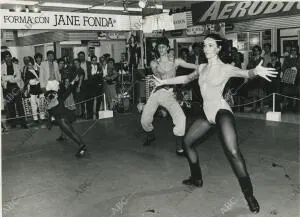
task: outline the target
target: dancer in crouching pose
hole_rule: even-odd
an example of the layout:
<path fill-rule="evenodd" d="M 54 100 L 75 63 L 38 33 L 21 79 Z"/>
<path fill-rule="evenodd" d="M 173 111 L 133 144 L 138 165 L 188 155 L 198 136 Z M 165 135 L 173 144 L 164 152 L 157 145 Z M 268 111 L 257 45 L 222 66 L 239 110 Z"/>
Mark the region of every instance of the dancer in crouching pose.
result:
<path fill-rule="evenodd" d="M 199 163 L 198 154 L 193 144 L 198 139 L 202 137 L 215 124 L 219 127 L 224 151 L 238 180 L 250 210 L 255 213 L 259 212 L 260 207 L 256 199 L 253 194 L 253 189 L 250 177 L 247 171 L 244 159 L 239 147 L 234 118 L 230 107 L 222 96 L 225 85 L 230 77 L 237 77 L 252 78 L 257 75 L 270 81 L 268 77 L 275 77 L 277 73 L 271 68 L 265 68 L 261 66 L 262 62 L 254 69 L 250 70 L 243 70 L 225 63 L 221 60 L 223 51 L 222 48 L 224 41 L 219 35 L 211 34 L 204 39 L 204 50 L 208 63 L 199 65 L 199 69 L 189 75 L 163 80 L 156 78 L 157 85 L 166 85 L 186 83 L 198 78 L 200 88 L 203 99 L 203 107 L 206 118 L 201 118 L 195 121 L 189 129 L 184 139 L 184 148 L 188 161 L 191 173 L 190 177 L 182 182 L 184 184 L 199 187 L 203 185 L 201 169 Z"/>
<path fill-rule="evenodd" d="M 54 80 L 52 81 L 48 81 L 46 88 L 46 94 L 45 94 L 47 102 L 48 118 L 49 122 L 48 127 L 49 130 L 52 127 L 51 118 L 54 117 L 56 121 L 62 132 L 63 132 L 68 136 L 76 143 L 78 144 L 79 148 L 75 155 L 77 157 L 82 157 L 85 153 L 87 149 L 80 135 L 73 128 L 72 124 L 76 119 L 75 114 L 64 106 L 64 102 L 65 100 L 73 89 L 73 85 L 69 86 L 64 92 L 59 91 L 59 85 L 58 81 Z M 75 80 L 79 80 L 77 76 L 72 83 L 74 85 Z"/>
<path fill-rule="evenodd" d="M 173 120 L 174 126 L 173 132 L 176 137 L 176 153 L 179 155 L 183 155 L 182 141 L 185 133 L 186 119 L 185 115 L 182 109 L 179 104 L 176 100 L 173 92 L 173 88 L 165 85 L 154 89 L 145 106 L 142 115 L 141 120 L 141 124 L 144 130 L 147 134 L 146 139 L 144 145 L 148 146 L 151 142 L 155 140 L 155 136 L 153 132 L 154 128 L 152 124 L 154 115 L 159 106 L 164 107 L 170 114 Z M 197 69 L 197 66 L 186 62 L 181 59 L 175 59 L 174 61 L 170 61 L 168 56 L 169 42 L 167 38 L 163 37 L 157 39 L 157 47 L 160 58 L 151 62 L 151 66 L 153 74 L 161 79 L 171 78 L 176 76 L 176 68 L 180 66 L 187 68 Z"/>

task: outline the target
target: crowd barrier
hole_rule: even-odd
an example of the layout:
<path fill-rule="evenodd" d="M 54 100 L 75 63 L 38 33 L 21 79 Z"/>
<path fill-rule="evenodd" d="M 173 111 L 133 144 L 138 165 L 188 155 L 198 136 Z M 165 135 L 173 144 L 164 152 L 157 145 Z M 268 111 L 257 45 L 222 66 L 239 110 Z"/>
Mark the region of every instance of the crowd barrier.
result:
<path fill-rule="evenodd" d="M 273 93 L 254 101 L 247 103 L 235 105 L 231 105 L 232 108 L 242 107 L 256 103 L 267 99 L 272 96 L 273 105 L 272 106 L 272 113 L 267 113 L 267 120 L 269 120 L 280 121 L 281 117 L 278 116 L 280 116 L 280 112 L 276 112 L 275 103 L 276 105 L 276 95 L 287 98 L 300 101 L 300 98 L 295 97 L 282 94 L 278 93 Z M 70 107 L 85 103 L 91 100 L 94 100 L 95 98 L 104 97 L 104 111 L 110 111 L 108 112 L 104 112 L 106 115 L 103 114 L 103 110 L 99 112 L 99 116 L 105 118 L 108 113 L 108 118 L 112 116 L 112 111 L 107 110 L 106 105 L 105 94 L 102 94 L 97 96 L 75 103 L 74 104 L 69 106 Z M 2 119 L 2 121 L 6 121 L 14 119 L 18 119 L 23 118 L 32 117 L 31 107 L 30 104 L 30 99 L 26 97 L 23 101 L 24 108 L 25 114 L 24 116 L 20 116 L 13 118 Z M 133 88 L 136 82 L 135 82 L 126 90 L 122 92 L 124 93 L 128 92 L 131 88 Z M 148 84 L 146 84 L 146 86 L 151 86 Z M 146 89 L 147 93 L 150 90 L 147 91 L 147 87 Z M 100 116 L 100 112 L 102 112 L 101 116 Z M 39 115 L 40 113 L 36 114 Z"/>

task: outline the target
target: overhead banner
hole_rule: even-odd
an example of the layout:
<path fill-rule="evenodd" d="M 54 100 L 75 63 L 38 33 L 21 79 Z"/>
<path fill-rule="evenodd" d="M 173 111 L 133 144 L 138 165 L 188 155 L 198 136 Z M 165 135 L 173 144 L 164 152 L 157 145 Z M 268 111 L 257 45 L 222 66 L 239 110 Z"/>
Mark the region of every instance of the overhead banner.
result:
<path fill-rule="evenodd" d="M 237 2 L 229 1 L 224 2 L 220 1 L 205 1 L 198 3 L 192 4 L 192 13 L 193 23 L 197 25 L 197 24 L 208 23 L 213 23 L 222 21 L 229 22 L 239 22 L 243 20 L 248 20 L 260 18 L 272 17 L 290 15 L 300 15 L 300 1 L 288 1 L 284 2 L 278 1 L 235 1 Z"/>
<path fill-rule="evenodd" d="M 50 29 L 61 30 L 111 30 L 120 31 L 137 30 L 141 30 L 141 25 L 136 25 L 141 22 L 142 16 L 135 16 L 108 14 L 77 13 L 67 12 L 52 12 L 46 11 L 39 13 L 13 12 L 6 10 L 0 10 L 1 28 L 4 29 L 45 29 L 52 30 Z"/>

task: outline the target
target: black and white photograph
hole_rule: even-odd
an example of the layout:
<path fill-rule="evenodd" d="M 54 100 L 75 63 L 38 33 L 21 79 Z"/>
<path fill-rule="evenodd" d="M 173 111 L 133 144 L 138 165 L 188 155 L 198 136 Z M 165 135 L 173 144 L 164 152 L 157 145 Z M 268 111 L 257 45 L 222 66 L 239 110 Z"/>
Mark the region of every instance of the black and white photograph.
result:
<path fill-rule="evenodd" d="M 0 0 L 1 60 L 1 106 L 0 177 L 0 199 L 1 217 L 250 217 L 300 217 L 300 2 L 296 0 L 276 1 L 234 1 L 127 0 Z"/>

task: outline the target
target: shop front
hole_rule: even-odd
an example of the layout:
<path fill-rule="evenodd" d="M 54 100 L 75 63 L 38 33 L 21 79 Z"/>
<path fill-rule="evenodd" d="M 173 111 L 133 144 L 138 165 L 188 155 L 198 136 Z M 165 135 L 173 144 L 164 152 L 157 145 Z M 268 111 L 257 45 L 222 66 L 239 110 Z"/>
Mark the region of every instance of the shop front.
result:
<path fill-rule="evenodd" d="M 300 32 L 300 3 L 295 1 L 287 2 L 264 2 L 260 1 L 248 2 L 203 2 L 192 4 L 192 11 L 193 25 L 199 25 L 203 24 L 224 22 L 226 26 L 226 38 L 232 41 L 232 46 L 236 47 L 238 51 L 244 54 L 244 60 L 243 67 L 247 66 L 249 57 L 251 56 L 251 50 L 253 46 L 258 45 L 263 48 L 264 44 L 269 43 L 271 46 L 271 51 L 275 51 L 279 53 L 282 61 L 285 48 L 285 45 L 292 43 L 300 44 L 299 38 Z"/>

